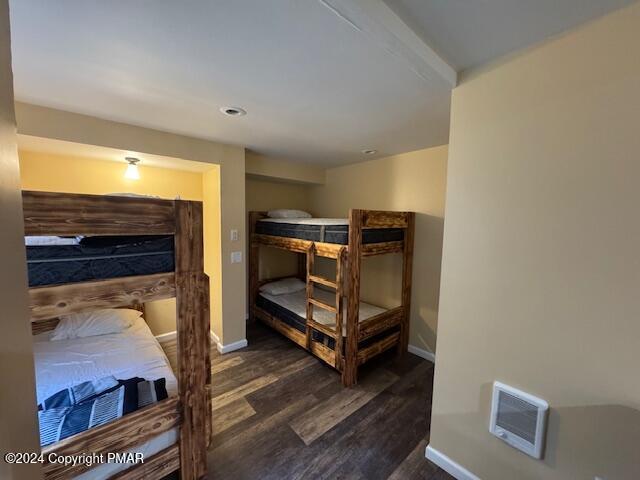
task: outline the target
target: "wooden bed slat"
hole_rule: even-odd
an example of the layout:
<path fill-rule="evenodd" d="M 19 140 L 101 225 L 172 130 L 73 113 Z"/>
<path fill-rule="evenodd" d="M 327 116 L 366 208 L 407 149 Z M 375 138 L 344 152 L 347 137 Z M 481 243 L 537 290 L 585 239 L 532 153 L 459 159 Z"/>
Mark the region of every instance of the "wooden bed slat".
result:
<path fill-rule="evenodd" d="M 315 255 L 327 258 L 331 258 L 335 259 L 340 254 L 340 250 L 344 245 L 319 242 L 286 237 L 280 237 L 254 233 L 252 236 L 252 242 L 299 253 L 306 253 L 312 244 L 315 246 Z"/>
<path fill-rule="evenodd" d="M 372 210 L 361 210 L 362 214 L 362 228 L 405 228 L 407 227 L 409 212 L 380 211 Z"/>
<path fill-rule="evenodd" d="M 123 452 L 130 448 L 145 442 L 157 435 L 179 425 L 180 421 L 179 401 L 177 397 L 171 397 L 116 420 L 63 440 L 42 449 L 45 459 L 51 452 L 60 455 L 75 455 L 93 453 Z M 47 480 L 58 480 L 72 478 L 91 468 L 83 464 L 78 464 L 74 466 L 57 463 L 50 463 L 44 462 L 43 469 Z"/>
<path fill-rule="evenodd" d="M 280 333 L 293 341 L 300 346 L 306 349 L 306 337 L 305 333 L 299 331 L 276 318 L 264 310 L 258 307 L 253 307 L 252 310 L 253 314 L 262 321 Z"/>
<path fill-rule="evenodd" d="M 174 233 L 174 201 L 140 197 L 132 197 L 24 191 L 22 193 L 25 230 L 25 235 L 45 235 L 64 236 L 87 235 L 169 235 Z"/>
<path fill-rule="evenodd" d="M 333 281 L 320 276 L 314 275 L 310 275 L 310 281 L 335 289 L 339 288 L 338 287 L 337 283 Z"/>
<path fill-rule="evenodd" d="M 319 342 L 312 340 L 310 349 L 311 353 L 315 355 L 326 363 L 333 367 L 337 369 L 335 352 L 331 349 L 323 344 Z"/>
<path fill-rule="evenodd" d="M 367 257 L 387 254 L 394 253 L 398 253 L 403 251 L 404 245 L 403 241 L 393 241 L 391 242 L 371 243 L 362 245 L 362 256 Z"/>
<path fill-rule="evenodd" d="M 330 337 L 331 338 L 336 339 L 338 336 L 337 332 L 332 328 L 328 326 L 321 323 L 314 321 L 316 320 L 310 320 L 312 321 L 307 320 L 307 323 L 314 329 Z"/>
<path fill-rule="evenodd" d="M 359 342 L 383 332 L 395 326 L 400 324 L 404 316 L 404 309 L 402 306 L 386 311 L 359 323 Z"/>
<path fill-rule="evenodd" d="M 112 308 L 143 303 L 149 301 L 175 297 L 175 278 L 173 272 L 126 277 L 103 280 L 59 285 L 47 287 L 37 287 L 29 289 L 31 316 L 32 321 L 55 318 L 60 316 L 87 310 L 103 308 Z"/>
<path fill-rule="evenodd" d="M 333 313 L 337 313 L 337 309 L 333 306 L 325 303 L 319 300 L 313 298 L 309 298 L 308 301 L 310 303 L 323 309 Z"/>
<path fill-rule="evenodd" d="M 392 334 L 369 346 L 358 351 L 357 356 L 358 366 L 366 362 L 373 357 L 391 348 L 396 345 L 400 337 L 400 332 L 396 332 Z"/>
<path fill-rule="evenodd" d="M 179 446 L 177 443 L 172 446 L 157 453 L 149 458 L 145 458 L 144 463 L 134 466 L 109 478 L 109 480 L 159 480 L 180 468 Z"/>

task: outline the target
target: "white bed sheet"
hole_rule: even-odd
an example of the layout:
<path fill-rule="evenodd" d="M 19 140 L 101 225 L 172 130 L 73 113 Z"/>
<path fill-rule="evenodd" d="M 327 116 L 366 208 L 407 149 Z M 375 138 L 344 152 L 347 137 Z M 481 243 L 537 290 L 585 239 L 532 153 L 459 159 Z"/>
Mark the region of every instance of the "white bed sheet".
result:
<path fill-rule="evenodd" d="M 153 380 L 165 377 L 168 396 L 177 395 L 178 391 L 176 378 L 170 366 L 168 359 L 143 318 L 138 318 L 133 325 L 122 333 L 96 336 L 70 340 L 50 341 L 51 331 L 34 336 L 34 352 L 38 403 L 60 390 L 82 382 L 112 375 L 119 379 L 138 377 Z M 147 460 L 152 455 L 178 442 L 178 429 L 176 428 L 162 433 L 142 444 L 126 451 L 142 452 Z M 77 480 L 92 480 L 105 479 L 129 467 L 127 464 L 101 464 L 76 477 Z"/>
<path fill-rule="evenodd" d="M 81 237 L 69 237 L 47 236 L 25 236 L 25 246 L 31 246 L 72 245 L 79 245 Z"/>
<path fill-rule="evenodd" d="M 177 395 L 177 381 L 164 352 L 147 325 L 143 318 L 138 318 L 132 326 L 121 333 L 95 336 L 68 340 L 50 341 L 51 331 L 34 336 L 34 353 L 36 376 L 37 399 L 38 403 L 61 390 L 86 381 L 93 380 L 112 375 L 118 379 L 125 379 L 138 376 L 150 380 L 166 377 L 166 384 L 169 395 Z"/>
<path fill-rule="evenodd" d="M 293 312 L 302 318 L 306 318 L 306 290 L 293 293 L 280 295 L 270 295 L 262 292 L 258 293 L 265 298 Z M 313 317 L 315 321 L 335 329 L 336 318 L 335 314 L 319 307 L 314 307 L 313 312 Z M 359 316 L 359 323 L 374 316 L 384 312 L 386 309 L 360 301 Z M 335 305 L 335 292 L 325 290 L 315 287 L 313 297 L 330 305 Z M 343 336 L 346 336 L 346 302 L 343 302 Z"/>

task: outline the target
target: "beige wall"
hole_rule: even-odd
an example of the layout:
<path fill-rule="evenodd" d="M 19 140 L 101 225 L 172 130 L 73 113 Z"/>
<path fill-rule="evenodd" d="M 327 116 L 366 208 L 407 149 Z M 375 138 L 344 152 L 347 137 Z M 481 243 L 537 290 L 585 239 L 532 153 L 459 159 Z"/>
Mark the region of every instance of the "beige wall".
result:
<path fill-rule="evenodd" d="M 212 320 L 212 324 L 220 323 L 223 327 L 220 332 L 216 332 L 225 345 L 245 338 L 246 276 L 244 264 L 230 264 L 231 251 L 241 251 L 245 258 L 245 211 L 244 207 L 245 157 L 244 148 L 110 121 L 88 116 L 22 103 L 16 103 L 16 111 L 19 133 L 34 136 L 158 155 L 215 164 L 220 166 L 221 252 L 218 272 L 207 272 L 221 283 L 222 309 L 212 308 L 212 312 L 221 312 L 223 316 L 221 321 Z M 237 242 L 230 242 L 229 237 L 230 229 L 237 229 L 241 239 Z"/>
<path fill-rule="evenodd" d="M 203 201 L 203 174 L 171 169 L 139 166 L 140 180 L 125 179 L 124 174 L 127 164 L 92 158 L 19 150 L 21 185 L 23 189 L 45 191 L 97 194 L 120 193 L 124 192 L 158 196 L 169 199 L 173 199 L 179 196 L 184 200 Z M 157 335 L 176 331 L 176 318 L 175 299 L 167 299 L 145 304 L 145 318 L 152 332 Z M 210 239 L 205 235 L 205 243 L 212 243 L 208 250 L 215 251 L 221 242 Z M 209 217 L 219 220 L 219 210 Z M 207 199 L 206 203 L 212 202 L 219 204 L 218 199 Z M 211 166 L 217 172 L 217 166 Z"/>
<path fill-rule="evenodd" d="M 431 437 L 431 446 L 486 480 L 580 479 L 637 480 L 640 476 L 640 253 L 640 158 L 640 3 L 635 4 L 512 59 L 466 77 L 453 94 L 445 237 Z M 487 432 L 491 384 L 496 379 L 547 399 L 551 408 L 545 460 L 537 461 L 505 445 Z"/>
<path fill-rule="evenodd" d="M 309 211 L 311 206 L 310 186 L 304 184 L 270 181 L 260 179 L 246 178 L 246 205 L 247 211 L 265 211 L 282 208 Z M 273 278 L 297 274 L 298 263 L 297 254 L 273 248 L 262 247 L 260 254 L 260 272 L 261 278 Z"/>
<path fill-rule="evenodd" d="M 0 381 L 1 385 L 0 404 L 0 454 L 3 459 L 6 452 L 35 452 L 39 450 L 32 343 L 28 311 L 26 261 L 23 234 L 22 208 L 13 98 L 8 5 L 7 0 L 0 0 L 0 226 L 0 296 L 2 331 L 0 338 Z M 43 478 L 40 465 L 14 466 L 0 460 L 0 478 L 10 480 L 29 480 Z"/>
<path fill-rule="evenodd" d="M 246 174 L 266 180 L 301 182 L 300 183 L 320 184 L 324 183 L 325 177 L 325 170 L 320 167 L 300 162 L 293 162 L 282 159 L 261 155 L 253 152 L 247 151 L 246 156 Z"/>
<path fill-rule="evenodd" d="M 438 302 L 444 214 L 445 187 L 447 171 L 447 146 L 441 146 L 326 170 L 326 185 L 312 188 L 311 209 L 315 214 L 325 217 L 347 217 L 350 208 L 358 208 L 392 210 L 407 210 L 417 212 L 411 317 L 410 345 L 433 352 L 435 348 L 435 341 L 438 319 Z M 392 307 L 400 304 L 401 284 L 401 255 L 386 255 L 364 259 L 361 294 L 363 300 L 386 307 Z M 332 269 L 326 263 L 319 261 L 319 268 Z"/>

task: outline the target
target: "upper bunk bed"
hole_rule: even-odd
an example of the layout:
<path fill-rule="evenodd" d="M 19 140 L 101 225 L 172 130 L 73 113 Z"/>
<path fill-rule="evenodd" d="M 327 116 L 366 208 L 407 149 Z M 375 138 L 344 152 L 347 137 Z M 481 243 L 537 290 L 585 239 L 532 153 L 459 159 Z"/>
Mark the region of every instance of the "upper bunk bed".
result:
<path fill-rule="evenodd" d="M 406 231 L 413 214 L 412 212 L 400 212 L 365 210 L 352 210 L 357 217 L 358 225 L 354 224 L 355 218 L 272 218 L 268 217 L 268 212 L 250 212 L 250 231 L 252 239 L 259 243 L 305 254 L 312 243 L 315 249 L 316 255 L 336 259 L 342 246 L 348 246 L 350 242 L 350 231 L 357 233 L 362 256 L 370 256 L 391 253 L 403 252 Z"/>
<path fill-rule="evenodd" d="M 314 218 L 304 212 L 295 211 L 261 212 L 250 212 L 249 292 L 251 317 L 261 320 L 342 373 L 343 386 L 356 384 L 358 367 L 378 354 L 396 346 L 399 355 L 406 353 L 408 341 L 415 218 L 415 212 L 401 212 L 351 209 L 348 219 Z M 361 258 L 398 252 L 402 257 L 402 285 L 400 306 L 389 309 L 383 309 L 360 301 Z M 264 286 L 279 279 L 264 279 L 260 273 L 260 246 L 279 248 L 299 254 L 297 277 L 306 283 L 306 287 L 288 295 L 270 296 L 263 291 Z M 316 256 L 336 259 L 336 278 L 325 278 L 317 274 L 314 268 Z M 327 311 L 332 318 L 326 318 Z"/>
<path fill-rule="evenodd" d="M 161 376 L 166 379 L 169 397 L 125 416 L 43 447 L 46 454 L 72 455 L 130 451 L 155 445 L 159 451 L 138 464 L 119 472 L 100 473 L 100 478 L 127 479 L 141 478 L 160 479 L 179 468 L 182 479 L 199 479 L 207 475 L 206 452 L 211 432 L 208 279 L 203 268 L 203 226 L 202 203 L 131 196 L 107 196 L 23 191 L 23 207 L 26 243 L 28 251 L 31 319 L 40 382 L 38 394 L 41 401 L 41 388 L 58 386 L 70 372 L 47 375 L 52 365 L 48 360 L 78 350 L 90 355 L 89 349 L 101 359 L 112 358 L 114 362 L 92 362 L 99 372 L 127 372 L 138 375 Z M 177 385 L 163 353 L 142 318 L 127 330 L 128 335 L 102 335 L 97 345 L 86 339 L 62 348 L 49 341 L 48 335 L 62 316 L 112 308 L 141 308 L 144 303 L 167 298 L 176 298 L 177 354 L 178 358 Z M 46 479 L 91 478 L 94 473 L 86 464 L 67 465 L 49 461 L 47 455 L 43 466 Z M 117 341 L 122 341 L 120 352 L 128 351 L 128 371 L 113 355 L 118 350 Z M 154 372 L 145 368 L 152 364 L 158 365 Z M 81 375 L 94 376 L 94 370 Z M 133 368 L 139 359 L 140 369 Z"/>

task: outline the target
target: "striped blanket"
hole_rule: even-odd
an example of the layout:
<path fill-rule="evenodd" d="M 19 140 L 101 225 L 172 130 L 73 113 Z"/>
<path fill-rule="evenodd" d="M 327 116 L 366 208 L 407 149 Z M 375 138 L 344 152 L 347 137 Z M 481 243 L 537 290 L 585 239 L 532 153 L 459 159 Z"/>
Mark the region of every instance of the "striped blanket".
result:
<path fill-rule="evenodd" d="M 41 446 L 48 445 L 97 426 L 105 424 L 150 404 L 168 398 L 164 378 L 150 381 L 137 377 L 124 380 L 118 380 L 113 377 L 105 377 L 94 381 L 84 382 L 80 384 L 60 391 L 48 398 L 38 406 L 39 411 L 40 439 Z"/>

